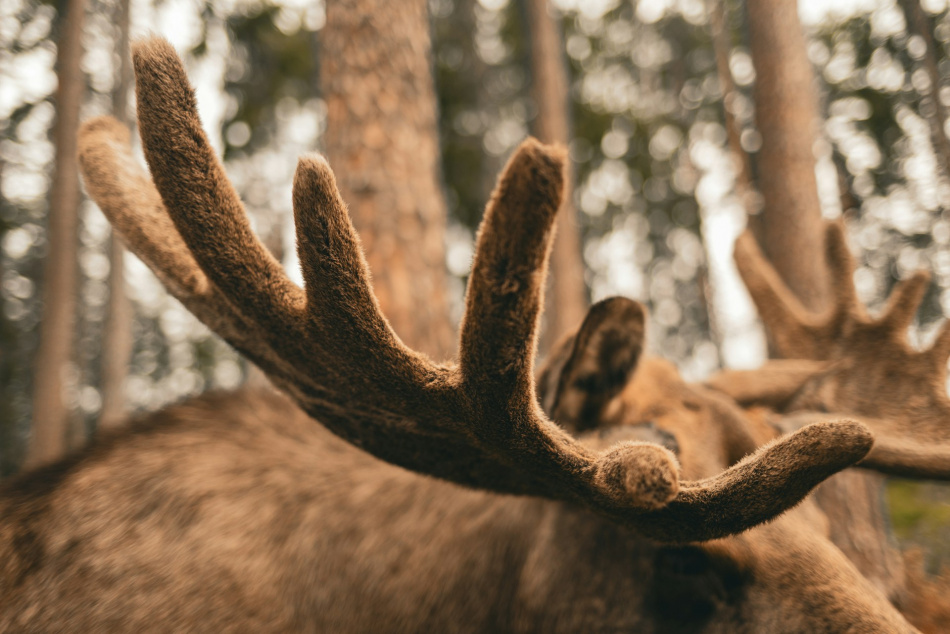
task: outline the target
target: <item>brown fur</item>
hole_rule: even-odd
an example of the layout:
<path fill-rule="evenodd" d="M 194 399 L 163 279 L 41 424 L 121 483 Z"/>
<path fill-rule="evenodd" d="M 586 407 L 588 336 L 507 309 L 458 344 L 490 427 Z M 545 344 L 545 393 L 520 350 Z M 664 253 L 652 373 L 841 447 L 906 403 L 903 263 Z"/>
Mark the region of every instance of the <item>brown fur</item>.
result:
<path fill-rule="evenodd" d="M 643 308 L 622 299 L 595 306 L 577 334 L 553 354 L 536 397 L 533 376 L 535 336 L 554 212 L 560 202 L 563 152 L 528 140 L 512 157 L 485 213 L 466 302 L 458 365 L 437 365 L 400 343 L 377 308 L 360 246 L 325 160 L 303 158 L 295 178 L 294 205 L 306 291 L 292 285 L 257 241 L 201 130 L 180 62 L 166 42 L 152 39 L 135 47 L 141 128 L 154 185 L 137 172 L 113 123 L 104 119 L 86 125 L 81 139 L 83 168 L 90 190 L 127 240 L 201 319 L 257 362 L 292 399 L 269 392 L 209 395 L 156 414 L 133 429 L 105 439 L 79 456 L 7 483 L 0 493 L 0 631 L 379 631 L 908 632 L 914 630 L 826 537 L 820 511 L 804 498 L 817 483 L 866 456 L 872 439 L 861 423 L 820 421 L 780 437 L 718 392 L 685 383 L 665 361 L 642 358 Z M 562 412 L 578 438 L 550 422 L 537 399 Z"/>
<path fill-rule="evenodd" d="M 910 631 L 890 605 L 816 529 L 815 508 L 808 502 L 772 523 L 737 536 L 693 546 L 661 547 L 573 504 L 475 491 L 412 473 L 376 460 L 324 430 L 279 393 L 264 391 L 206 395 L 150 416 L 67 461 L 8 482 L 0 492 L 0 631 L 309 631 L 572 632 L 629 630 L 647 632 L 775 632 Z M 591 449 L 614 446 L 659 432 L 677 436 L 683 469 L 695 475 L 718 472 L 727 464 L 728 442 L 717 433 L 721 404 L 711 405 L 701 390 L 687 385 L 665 364 L 646 359 L 623 396 L 627 418 L 584 437 Z"/>
<path fill-rule="evenodd" d="M 904 554 L 907 584 L 907 598 L 900 610 L 910 622 L 925 634 L 943 634 L 950 631 L 950 569 L 943 568 L 937 576 L 928 575 L 924 568 L 922 553 L 918 550 L 910 550 Z"/>

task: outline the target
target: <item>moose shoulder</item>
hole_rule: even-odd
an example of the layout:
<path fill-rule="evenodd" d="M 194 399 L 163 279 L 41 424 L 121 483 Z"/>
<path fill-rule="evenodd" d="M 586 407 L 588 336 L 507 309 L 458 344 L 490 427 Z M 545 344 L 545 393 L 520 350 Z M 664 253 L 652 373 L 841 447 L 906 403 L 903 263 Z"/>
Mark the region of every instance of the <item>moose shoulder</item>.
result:
<path fill-rule="evenodd" d="M 814 485 L 869 456 L 874 438 L 865 424 L 846 420 L 849 408 L 783 434 L 741 410 L 726 389 L 689 385 L 663 360 L 643 358 L 644 309 L 618 297 L 594 306 L 578 331 L 555 350 L 534 387 L 534 351 L 542 282 L 562 183 L 562 151 L 527 140 L 502 173 L 482 223 L 466 300 L 457 364 L 437 364 L 403 345 L 378 310 L 359 245 L 328 165 L 318 156 L 300 160 L 293 201 L 305 289 L 293 284 L 252 233 L 238 199 L 206 141 L 180 61 L 167 43 L 151 39 L 134 47 L 140 129 L 152 179 L 142 172 L 129 153 L 127 132 L 109 118 L 88 122 L 81 136 L 81 158 L 88 188 L 123 238 L 192 312 L 265 371 L 286 396 L 268 391 L 210 394 L 152 415 L 78 455 L 5 484 L 0 495 L 0 630 L 321 631 L 515 631 L 772 632 L 915 631 L 892 605 L 827 539 L 820 511 L 805 498 Z M 890 452 L 871 467 L 912 470 L 916 454 Z M 868 422 L 893 438 L 896 428 Z"/>

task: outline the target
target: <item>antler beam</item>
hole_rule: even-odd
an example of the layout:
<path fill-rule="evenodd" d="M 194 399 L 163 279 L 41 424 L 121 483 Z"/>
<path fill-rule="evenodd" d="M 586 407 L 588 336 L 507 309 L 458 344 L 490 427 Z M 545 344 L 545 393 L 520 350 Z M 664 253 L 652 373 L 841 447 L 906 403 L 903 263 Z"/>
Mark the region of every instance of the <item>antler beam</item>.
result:
<path fill-rule="evenodd" d="M 508 493 L 535 495 L 582 504 L 661 541 L 705 540 L 744 530 L 793 506 L 822 479 L 862 458 L 871 446 L 867 430 L 855 423 L 815 424 L 760 450 L 712 480 L 681 482 L 674 456 L 659 445 L 627 442 L 599 454 L 585 447 L 547 419 L 538 406 L 532 378 L 538 317 L 553 220 L 563 191 L 563 151 L 528 139 L 512 156 L 489 203 L 481 229 L 467 295 L 458 366 L 439 365 L 403 345 L 379 310 L 360 245 L 328 164 L 320 157 L 306 157 L 299 163 L 294 186 L 295 219 L 306 290 L 293 285 L 251 231 L 242 206 L 202 130 L 181 62 L 167 41 L 154 39 L 134 45 L 140 129 L 153 184 L 134 170 L 126 143 L 111 120 L 93 120 L 81 130 L 82 164 L 89 190 L 127 241 L 201 320 L 253 359 L 314 418 L 345 439 L 391 463 L 466 485 Z"/>

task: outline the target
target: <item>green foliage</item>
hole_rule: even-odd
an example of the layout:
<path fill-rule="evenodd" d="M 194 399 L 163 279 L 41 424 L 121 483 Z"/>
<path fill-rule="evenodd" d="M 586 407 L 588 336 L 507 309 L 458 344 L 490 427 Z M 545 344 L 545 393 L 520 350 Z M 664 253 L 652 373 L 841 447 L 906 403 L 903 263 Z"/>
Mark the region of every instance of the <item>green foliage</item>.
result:
<path fill-rule="evenodd" d="M 274 22 L 279 12 L 277 7 L 264 4 L 249 11 L 228 16 L 226 22 L 232 46 L 225 78 L 225 90 L 238 106 L 227 127 L 243 123 L 252 134 L 246 139 L 235 134 L 225 134 L 225 159 L 231 158 L 235 152 L 249 144 L 251 148 L 266 146 L 271 140 L 275 119 L 274 108 L 285 97 L 302 102 L 318 94 L 318 66 L 316 56 L 316 34 L 302 29 L 289 33 L 282 32 Z"/>
<path fill-rule="evenodd" d="M 950 489 L 930 483 L 898 479 L 893 479 L 887 483 L 886 495 L 894 531 L 901 543 L 924 546 L 928 554 L 928 567 L 932 573 L 938 571 L 942 564 L 950 562 Z"/>

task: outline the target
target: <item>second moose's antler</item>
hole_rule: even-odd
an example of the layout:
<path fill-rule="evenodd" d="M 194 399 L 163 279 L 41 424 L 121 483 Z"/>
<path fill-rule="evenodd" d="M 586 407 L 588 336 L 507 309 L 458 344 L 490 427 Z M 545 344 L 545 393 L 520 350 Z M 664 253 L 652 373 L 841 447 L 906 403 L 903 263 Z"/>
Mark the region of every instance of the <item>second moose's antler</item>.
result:
<path fill-rule="evenodd" d="M 752 233 L 746 232 L 737 241 L 734 260 L 761 316 L 770 339 L 783 360 L 769 361 L 764 368 L 749 372 L 723 372 L 710 383 L 745 404 L 764 403 L 780 406 L 784 412 L 807 411 L 817 412 L 844 411 L 857 415 L 874 433 L 874 447 L 860 465 L 893 474 L 950 480 L 950 399 L 947 395 L 947 358 L 950 353 L 950 321 L 943 325 L 930 348 L 921 351 L 913 349 L 905 337 L 929 284 L 929 274 L 919 271 L 895 286 L 881 315 L 873 319 L 858 298 L 853 284 L 854 265 L 841 224 L 829 223 L 826 230 L 826 256 L 831 274 L 834 303 L 823 315 L 808 311 L 782 281 L 761 252 Z"/>
<path fill-rule="evenodd" d="M 327 162 L 317 155 L 300 160 L 295 179 L 293 202 L 305 290 L 293 284 L 252 232 L 242 206 L 202 131 L 193 95 L 180 60 L 166 41 L 154 38 L 134 45 L 140 130 L 153 185 L 130 156 L 127 132 L 115 121 L 104 117 L 87 123 L 81 133 L 81 162 L 89 190 L 132 249 L 145 260 L 192 312 L 259 366 L 306 411 L 340 436 L 380 458 L 412 470 L 482 489 L 563 500 L 586 506 L 655 539 L 672 542 L 706 540 L 737 532 L 770 519 L 801 500 L 819 481 L 865 457 L 872 441 L 861 423 L 815 423 L 762 448 L 714 478 L 696 482 L 680 481 L 675 456 L 656 444 L 627 442 L 600 453 L 585 447 L 545 417 L 536 400 L 533 379 L 536 333 L 553 220 L 562 194 L 563 151 L 529 140 L 522 144 L 507 165 L 484 215 L 467 293 L 458 364 L 437 364 L 402 344 L 379 310 L 361 248 Z"/>

